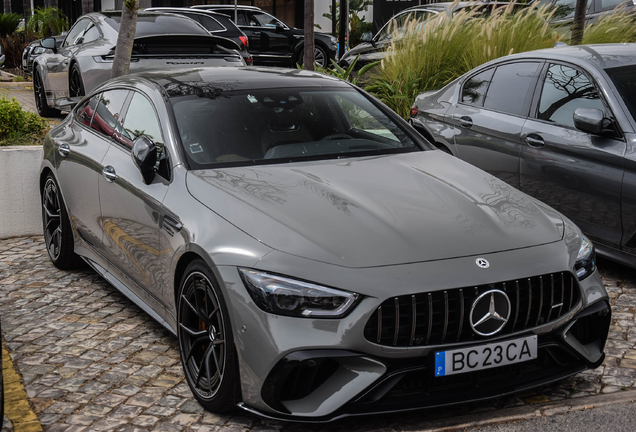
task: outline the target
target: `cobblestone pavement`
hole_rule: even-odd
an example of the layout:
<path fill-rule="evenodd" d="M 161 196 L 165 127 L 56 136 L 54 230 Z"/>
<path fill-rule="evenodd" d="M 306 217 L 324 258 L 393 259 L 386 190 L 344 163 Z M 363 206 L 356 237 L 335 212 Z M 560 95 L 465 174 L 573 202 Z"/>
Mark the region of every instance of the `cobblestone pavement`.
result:
<path fill-rule="evenodd" d="M 31 432 L 43 429 L 56 432 L 61 431 L 153 430 L 158 431 L 280 431 L 285 432 L 308 431 L 411 430 L 416 426 L 425 430 L 428 421 L 489 411 L 494 417 L 500 408 L 531 408 L 549 401 L 571 401 L 575 398 L 618 392 L 633 387 L 636 379 L 636 275 L 632 270 L 604 261 L 600 263 L 604 280 L 611 297 L 614 312 L 606 362 L 599 368 L 532 392 L 499 399 L 489 403 L 465 404 L 460 407 L 346 419 L 325 425 L 286 423 L 263 419 L 240 412 L 230 415 L 220 415 L 204 412 L 194 399 L 185 381 L 180 364 L 176 339 L 89 268 L 70 272 L 57 270 L 50 263 L 41 237 L 0 239 L 0 315 L 2 319 L 3 345 L 8 351 L 6 358 L 12 362 L 19 375 L 5 382 L 7 389 L 7 413 L 12 421 L 5 420 L 1 431 Z M 27 394 L 20 396 L 22 384 Z"/>

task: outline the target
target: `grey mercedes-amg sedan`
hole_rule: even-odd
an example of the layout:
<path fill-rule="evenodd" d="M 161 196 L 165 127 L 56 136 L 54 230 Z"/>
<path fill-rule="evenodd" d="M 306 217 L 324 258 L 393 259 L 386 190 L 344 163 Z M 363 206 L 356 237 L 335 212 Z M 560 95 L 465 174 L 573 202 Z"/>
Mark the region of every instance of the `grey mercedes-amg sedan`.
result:
<path fill-rule="evenodd" d="M 608 296 L 597 271 L 593 246 L 574 224 L 555 211 L 488 174 L 434 148 L 403 120 L 362 90 L 335 78 L 302 70 L 262 68 L 205 68 L 137 74 L 111 80 L 88 94 L 46 138 L 40 180 L 46 245 L 52 262 L 63 270 L 75 266 L 81 259 L 178 337 L 185 377 L 195 397 L 205 409 L 221 412 L 239 407 L 267 417 L 324 422 L 349 415 L 405 410 L 491 398 L 548 383 L 600 365 L 611 317 Z"/>

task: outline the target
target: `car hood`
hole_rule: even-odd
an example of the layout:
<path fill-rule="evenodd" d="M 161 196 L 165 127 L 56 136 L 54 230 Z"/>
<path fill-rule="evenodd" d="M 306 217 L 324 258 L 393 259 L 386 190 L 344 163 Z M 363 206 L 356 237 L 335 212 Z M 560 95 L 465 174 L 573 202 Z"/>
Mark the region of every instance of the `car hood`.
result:
<path fill-rule="evenodd" d="M 523 248 L 557 241 L 562 238 L 563 220 L 557 213 L 537 204 L 532 198 L 484 172 L 440 151 L 429 151 L 395 155 L 275 165 L 269 165 L 190 171 L 187 176 L 187 187 L 193 197 L 248 234 L 272 248 L 297 256 L 346 267 L 370 267 L 436 260 Z"/>
<path fill-rule="evenodd" d="M 375 46 L 368 42 L 364 42 L 349 50 L 343 55 L 342 60 L 346 60 L 350 63 L 358 55 L 369 55 L 375 53 L 379 53 L 378 59 L 381 59 L 384 54 L 384 43 L 376 43 Z M 376 60 L 375 58 L 372 60 Z"/>

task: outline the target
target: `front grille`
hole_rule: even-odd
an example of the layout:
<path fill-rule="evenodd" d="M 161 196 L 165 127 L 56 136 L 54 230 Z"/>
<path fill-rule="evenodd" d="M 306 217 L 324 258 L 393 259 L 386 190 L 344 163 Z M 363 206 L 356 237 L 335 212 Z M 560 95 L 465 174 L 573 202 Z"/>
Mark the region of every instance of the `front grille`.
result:
<path fill-rule="evenodd" d="M 364 332 L 365 338 L 371 342 L 387 346 L 422 346 L 485 339 L 474 333 L 469 323 L 469 316 L 473 302 L 480 294 L 493 289 L 498 289 L 507 293 L 511 304 L 511 311 L 509 320 L 498 336 L 528 329 L 556 320 L 576 306 L 579 299 L 579 286 L 570 272 L 560 272 L 527 278 L 484 285 L 394 297 L 383 302 L 373 314 L 367 323 Z"/>

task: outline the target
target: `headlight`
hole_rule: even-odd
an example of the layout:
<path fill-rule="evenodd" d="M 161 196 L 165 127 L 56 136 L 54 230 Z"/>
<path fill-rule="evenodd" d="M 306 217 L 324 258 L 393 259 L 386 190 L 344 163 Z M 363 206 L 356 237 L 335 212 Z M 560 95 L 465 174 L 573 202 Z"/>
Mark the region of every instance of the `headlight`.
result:
<path fill-rule="evenodd" d="M 577 257 L 575 264 L 575 270 L 577 278 L 580 280 L 584 279 L 595 271 L 595 250 L 590 240 L 585 235 L 581 235 L 581 242 Z"/>
<path fill-rule="evenodd" d="M 337 318 L 344 316 L 357 300 L 358 294 L 341 291 L 304 282 L 249 269 L 239 269 L 241 277 L 253 301 L 264 311 L 280 315 L 299 317 L 314 317 Z"/>
<path fill-rule="evenodd" d="M 336 46 L 337 44 L 337 38 L 332 35 L 329 35 L 330 37 L 331 42 L 332 46 Z"/>

